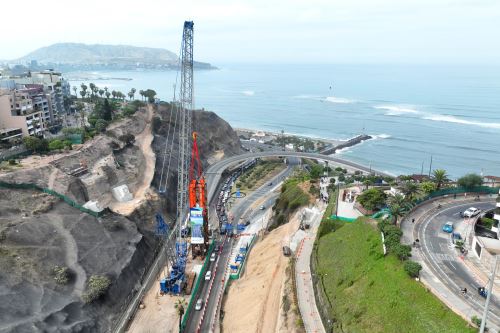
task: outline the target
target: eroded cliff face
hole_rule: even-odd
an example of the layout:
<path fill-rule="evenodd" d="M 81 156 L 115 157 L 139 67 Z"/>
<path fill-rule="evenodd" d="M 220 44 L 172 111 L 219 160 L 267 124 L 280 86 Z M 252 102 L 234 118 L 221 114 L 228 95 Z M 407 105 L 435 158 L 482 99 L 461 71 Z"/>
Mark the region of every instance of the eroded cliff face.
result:
<path fill-rule="evenodd" d="M 0 332 L 105 332 L 110 330 L 114 321 L 139 285 L 158 248 L 158 241 L 154 234 L 155 225 L 154 216 L 157 211 L 170 216 L 175 206 L 177 175 L 177 133 L 175 136 L 166 196 L 157 195 L 164 149 L 166 132 L 175 125 L 168 121 L 170 110 L 165 106 L 160 106 L 154 113 L 155 121 L 145 108 L 129 119 L 111 125 L 106 134 L 98 136 L 78 150 L 57 158 L 40 159 L 36 165 L 0 175 L 0 181 L 11 183 L 34 183 L 41 187 L 53 189 L 80 204 L 90 200 L 97 201 L 103 207 L 120 207 L 110 191 L 114 186 L 126 184 L 132 193 L 138 193 L 144 181 L 152 182 L 152 186 L 142 191 L 143 198 L 136 200 L 126 216 L 110 211 L 100 218 L 89 215 L 46 193 L 30 190 L 17 190 L 0 188 Z M 239 139 L 229 125 L 212 112 L 193 112 L 193 129 L 200 133 L 198 140 L 203 162 L 240 153 Z M 92 274 L 110 277 L 111 284 L 107 294 L 97 302 L 85 305 L 81 297 Z M 67 267 L 71 274 L 67 284 L 57 284 L 52 270 L 55 266 Z M 152 140 L 151 126 L 155 126 L 152 148 L 154 176 L 144 174 L 151 159 L 151 151 L 147 151 L 146 143 Z M 133 134 L 138 138 L 134 144 L 127 145 L 118 138 L 124 134 Z M 72 175 L 73 171 L 82 166 L 89 171 L 82 175 Z"/>

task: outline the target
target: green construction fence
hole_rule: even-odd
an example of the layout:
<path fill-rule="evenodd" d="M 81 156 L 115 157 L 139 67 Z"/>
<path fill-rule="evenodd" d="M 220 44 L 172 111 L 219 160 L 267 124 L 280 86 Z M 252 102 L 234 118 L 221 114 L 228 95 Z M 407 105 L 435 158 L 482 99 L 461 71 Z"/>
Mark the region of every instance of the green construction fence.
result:
<path fill-rule="evenodd" d="M 99 217 L 105 214 L 105 211 L 97 212 L 91 210 L 84 207 L 68 197 L 53 190 L 46 188 L 44 188 L 32 183 L 7 183 L 0 180 L 0 187 L 10 189 L 26 189 L 38 191 L 46 193 L 56 197 L 62 200 L 74 208 L 78 209 L 82 212 L 86 213 L 95 217 Z"/>
<path fill-rule="evenodd" d="M 247 258 L 251 249 L 253 246 L 256 239 L 256 237 L 254 234 L 249 244 L 244 258 L 243 261 L 239 267 L 237 273 L 231 274 L 230 273 L 229 279 L 239 279 L 241 275 L 244 271 L 244 268 L 246 264 Z"/>

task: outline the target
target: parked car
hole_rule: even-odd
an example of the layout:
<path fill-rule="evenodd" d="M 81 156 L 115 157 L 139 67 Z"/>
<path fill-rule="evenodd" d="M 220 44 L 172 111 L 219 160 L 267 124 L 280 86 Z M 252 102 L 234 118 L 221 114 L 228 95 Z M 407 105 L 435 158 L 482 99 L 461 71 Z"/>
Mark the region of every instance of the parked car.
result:
<path fill-rule="evenodd" d="M 454 228 L 453 223 L 454 222 L 447 222 L 447 223 L 443 225 L 442 229 L 443 231 L 448 233 L 452 233 Z"/>
<path fill-rule="evenodd" d="M 216 255 L 217 254 L 213 253 L 212 254 L 210 258 L 211 263 L 212 262 L 215 261 Z"/>
<path fill-rule="evenodd" d="M 205 280 L 207 280 L 207 281 L 211 279 L 211 271 L 207 271 L 207 273 L 205 275 Z"/>
<path fill-rule="evenodd" d="M 263 204 L 261 207 L 260 205 L 260 210 L 264 210 L 265 208 L 265 207 Z"/>
<path fill-rule="evenodd" d="M 202 309 L 203 305 L 203 301 L 202 299 L 198 299 L 195 306 L 195 310 L 198 311 Z"/>
<path fill-rule="evenodd" d="M 463 217 L 467 217 L 469 218 L 477 215 L 480 214 L 481 210 L 473 207 L 471 207 L 464 211 L 463 216 Z"/>

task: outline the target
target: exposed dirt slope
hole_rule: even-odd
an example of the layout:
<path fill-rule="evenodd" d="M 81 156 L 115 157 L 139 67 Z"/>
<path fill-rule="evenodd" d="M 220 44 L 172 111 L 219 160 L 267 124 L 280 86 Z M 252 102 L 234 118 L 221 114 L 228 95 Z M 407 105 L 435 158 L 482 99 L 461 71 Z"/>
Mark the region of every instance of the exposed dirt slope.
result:
<path fill-rule="evenodd" d="M 282 245 L 288 245 L 290 237 L 298 228 L 298 220 L 294 220 L 273 230 L 254 246 L 249 255 L 245 272 L 242 278 L 231 284 L 224 307 L 225 315 L 222 323 L 224 332 L 275 332 L 279 330 L 278 321 L 280 314 L 280 306 L 282 298 L 282 287 L 285 280 L 285 271 L 289 259 L 282 254 Z"/>
<path fill-rule="evenodd" d="M 0 189 L 0 332 L 106 332 L 111 330 L 112 324 L 140 283 L 158 248 L 158 240 L 154 235 L 154 214 L 159 211 L 165 214 L 170 212 L 161 208 L 160 204 L 175 207 L 175 190 L 160 199 L 149 187 L 150 181 L 158 187 L 159 173 L 153 176 L 154 156 L 163 153 L 162 134 L 156 134 L 151 150 L 152 109 L 138 111 L 133 117 L 111 125 L 105 135 L 99 135 L 76 150 L 65 154 L 31 159 L 24 167 L 7 174 L 0 174 L 1 182 L 32 183 L 53 189 L 81 204 L 91 200 L 98 201 L 102 207 L 113 207 L 116 202 L 111 193 L 113 187 L 124 184 L 140 199 L 124 212 L 127 217 L 109 211 L 103 218 L 94 218 L 47 194 L 26 190 L 14 190 Z M 207 128 L 210 134 L 200 135 L 200 148 L 203 158 L 239 152 L 239 141 L 229 125 L 212 113 L 195 112 L 194 129 Z M 99 301 L 85 306 L 80 297 L 91 275 L 104 275 L 110 278 L 111 285 L 106 295 Z M 55 265 L 69 268 L 72 276 L 66 285 L 56 285 L 52 271 Z M 126 145 L 118 139 L 124 133 L 135 134 L 137 141 L 131 145 Z M 71 171 L 82 166 L 88 167 L 88 173 L 78 177 L 70 175 Z M 177 160 L 173 160 L 170 186 L 175 189 Z M 172 125 L 160 119 L 156 123 L 161 131 Z M 163 117 L 166 111 L 160 106 L 159 115 Z M 177 141 L 172 150 L 177 153 Z M 159 166 L 157 158 L 155 172 Z"/>

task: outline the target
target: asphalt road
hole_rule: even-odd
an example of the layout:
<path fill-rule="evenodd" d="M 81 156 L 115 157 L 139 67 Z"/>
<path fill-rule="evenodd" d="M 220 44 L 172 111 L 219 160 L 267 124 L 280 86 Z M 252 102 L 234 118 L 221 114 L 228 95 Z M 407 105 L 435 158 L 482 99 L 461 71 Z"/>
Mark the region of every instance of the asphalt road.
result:
<path fill-rule="evenodd" d="M 185 332 L 197 332 L 200 326 L 200 332 L 208 332 L 211 330 L 212 320 L 217 309 L 218 296 L 223 284 L 224 274 L 233 245 L 233 239 L 229 238 L 225 242 L 221 252 L 215 262 L 211 262 L 209 269 L 213 274 L 216 263 L 218 263 L 218 267 L 215 274 L 210 281 L 202 280 L 196 299 L 203 299 L 206 309 L 201 311 L 191 311 L 188 318 Z M 258 211 L 249 213 L 248 208 L 261 198 L 269 194 L 269 192 L 275 188 L 274 184 L 278 183 L 285 178 L 293 171 L 295 163 L 289 165 L 284 171 L 274 177 L 268 182 L 245 197 L 232 207 L 230 213 L 233 217 L 233 225 L 239 223 L 241 217 L 247 217 L 251 215 L 259 214 Z M 215 183 L 213 177 L 208 184 L 210 193 L 209 198 L 213 198 L 213 193 L 216 191 L 221 174 Z M 263 203 L 267 208 L 277 199 L 277 195 L 266 199 Z M 218 244 L 222 244 L 225 237 L 217 234 Z M 228 163 L 221 163 L 221 168 L 227 167 L 235 161 Z M 203 320 L 199 326 L 201 318 L 204 311 Z M 267 185 L 272 182 L 273 186 Z M 212 288 L 210 289 L 210 284 L 212 284 Z M 209 289 L 211 293 L 208 295 Z"/>
<path fill-rule="evenodd" d="M 486 287 L 479 283 L 475 277 L 471 275 L 463 262 L 459 257 L 460 253 L 452 244 L 450 234 L 443 232 L 441 228 L 448 221 L 454 222 L 456 227 L 460 227 L 460 223 L 468 223 L 467 219 L 460 218 L 460 212 L 472 206 L 480 209 L 483 211 L 491 209 L 495 207 L 494 202 L 477 202 L 475 203 L 462 203 L 443 206 L 443 208 L 429 213 L 423 223 L 418 224 L 416 227 L 417 236 L 420 240 L 420 252 L 427 264 L 434 274 L 452 293 L 460 294 L 460 288 L 467 288 L 468 292 L 463 298 L 470 307 L 482 314 L 484 306 L 485 298 L 479 296 L 477 290 L 478 286 Z M 488 321 L 500 327 L 500 303 L 498 298 L 492 295 L 490 303 L 490 311 L 488 315 Z M 469 250 L 469 256 L 475 255 Z M 473 227 L 465 225 L 465 229 Z"/>

